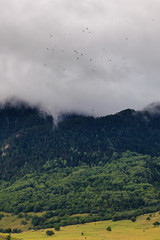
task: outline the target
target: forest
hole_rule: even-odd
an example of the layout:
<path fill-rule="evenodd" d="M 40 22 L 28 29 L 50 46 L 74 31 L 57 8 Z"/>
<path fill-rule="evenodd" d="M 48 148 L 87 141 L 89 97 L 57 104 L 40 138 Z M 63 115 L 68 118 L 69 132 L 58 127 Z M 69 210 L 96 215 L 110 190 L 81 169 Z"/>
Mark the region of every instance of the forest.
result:
<path fill-rule="evenodd" d="M 40 112 L 36 108 L 32 108 L 22 105 L 18 107 L 6 106 L 0 109 L 0 211 L 6 212 L 25 217 L 24 224 L 31 219 L 33 228 L 36 229 L 70 225 L 94 221 L 111 219 L 114 221 L 121 219 L 132 219 L 141 214 L 160 210 L 160 115 L 151 113 L 144 111 L 138 112 L 128 109 L 116 114 L 100 118 L 95 118 L 87 116 L 69 115 L 64 115 L 58 125 L 55 125 L 52 117 Z M 39 212 L 45 212 L 40 216 L 36 215 Z"/>

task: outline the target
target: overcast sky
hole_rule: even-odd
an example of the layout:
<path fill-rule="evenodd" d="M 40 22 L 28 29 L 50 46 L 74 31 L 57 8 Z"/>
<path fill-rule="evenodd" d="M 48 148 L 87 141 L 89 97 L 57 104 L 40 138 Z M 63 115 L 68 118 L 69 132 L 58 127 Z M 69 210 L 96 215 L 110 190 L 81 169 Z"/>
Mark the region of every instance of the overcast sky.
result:
<path fill-rule="evenodd" d="M 155 101 L 160 101 L 160 13 L 160 0 L 154 0 L 43 0 L 0 0 L 0 102 L 4 102 L 13 97 L 27 102 L 32 105 L 38 105 L 44 110 L 53 114 L 54 117 L 63 112 L 76 112 L 101 116 L 116 112 L 126 108 L 141 109 L 148 104 Z"/>

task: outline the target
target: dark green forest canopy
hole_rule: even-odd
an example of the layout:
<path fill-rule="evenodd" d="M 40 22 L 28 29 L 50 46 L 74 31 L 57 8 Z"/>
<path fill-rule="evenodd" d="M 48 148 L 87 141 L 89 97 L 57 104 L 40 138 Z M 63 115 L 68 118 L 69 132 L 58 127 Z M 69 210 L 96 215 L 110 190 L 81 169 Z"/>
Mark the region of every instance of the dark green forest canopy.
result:
<path fill-rule="evenodd" d="M 23 106 L 17 107 L 10 107 L 8 106 L 0 110 L 0 175 L 2 179 L 10 179 L 22 175 L 28 171 L 28 173 L 38 169 L 41 170 L 42 165 L 47 163 L 52 165 L 52 167 L 60 167 L 62 168 L 67 166 L 71 167 L 80 166 L 85 163 L 90 166 L 97 165 L 100 161 L 104 164 L 109 162 L 114 152 L 121 153 L 128 150 L 143 154 L 148 154 L 152 156 L 160 156 L 160 115 L 150 114 L 147 112 L 138 112 L 128 109 L 117 114 L 99 118 L 80 116 L 75 115 L 69 116 L 65 116 L 63 120 L 56 126 L 53 125 L 53 120 L 51 116 L 43 115 L 39 113 L 37 109 Z"/>
<path fill-rule="evenodd" d="M 138 112 L 129 109 L 116 114 L 100 118 L 87 117 L 74 115 L 68 116 L 64 116 L 57 126 L 54 126 L 52 117 L 40 113 L 37 109 L 22 106 L 20 107 L 6 107 L 0 110 L 0 184 L 0 210 L 17 214 L 21 212 L 28 212 L 51 211 L 48 215 L 41 218 L 33 218 L 33 226 L 38 228 L 43 227 L 51 227 L 57 224 L 64 225 L 98 220 L 111 219 L 115 220 L 125 218 L 130 218 L 149 211 L 155 211 L 160 209 L 160 135 L 160 115 L 147 112 Z M 83 213 L 88 213 L 89 215 L 86 219 L 70 218 L 71 214 L 80 214 Z"/>

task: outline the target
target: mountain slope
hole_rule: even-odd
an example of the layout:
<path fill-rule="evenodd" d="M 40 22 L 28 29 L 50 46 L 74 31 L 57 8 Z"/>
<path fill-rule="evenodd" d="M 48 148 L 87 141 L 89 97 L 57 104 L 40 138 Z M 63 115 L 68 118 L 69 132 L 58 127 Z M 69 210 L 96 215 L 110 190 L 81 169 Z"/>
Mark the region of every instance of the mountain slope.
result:
<path fill-rule="evenodd" d="M 46 228 L 55 226 L 56 224 L 63 225 L 88 222 L 97 220 L 130 218 L 148 212 L 160 210 L 160 191 L 159 187 L 160 181 L 160 115 L 146 111 L 138 112 L 128 109 L 114 115 L 98 118 L 73 115 L 68 116 L 64 116 L 63 120 L 55 127 L 52 117 L 42 114 L 37 109 L 22 105 L 18 107 L 6 106 L 0 110 L 0 197 L 0 210 L 17 214 L 21 212 L 29 212 L 52 211 L 41 217 L 32 216 L 32 226 L 35 228 Z M 81 214 L 88 213 L 87 217 L 70 216 L 73 214 Z"/>
<path fill-rule="evenodd" d="M 160 115 L 154 115 L 147 112 L 138 112 L 128 109 L 117 114 L 95 119 L 92 117 L 77 116 L 75 115 L 66 117 L 55 128 L 53 125 L 53 120 L 51 116 L 45 116 L 40 114 L 37 109 L 22 106 L 18 108 L 8 106 L 0 110 L 0 176 L 4 179 L 9 179 L 14 176 L 19 176 L 20 172 L 23 176 L 23 168 L 25 173 L 34 170 L 41 169 L 41 166 L 48 161 L 54 161 L 56 166 L 63 167 L 67 166 L 72 167 L 81 165 L 84 163 L 90 165 L 96 165 L 101 161 L 106 164 L 111 158 L 114 152 L 120 153 L 128 150 L 144 154 L 149 154 L 153 156 L 160 156 Z"/>

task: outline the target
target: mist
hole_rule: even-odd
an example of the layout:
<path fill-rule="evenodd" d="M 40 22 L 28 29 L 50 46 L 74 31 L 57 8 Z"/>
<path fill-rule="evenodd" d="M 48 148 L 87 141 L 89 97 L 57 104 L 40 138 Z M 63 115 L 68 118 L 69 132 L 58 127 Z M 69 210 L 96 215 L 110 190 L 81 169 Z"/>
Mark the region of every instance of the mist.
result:
<path fill-rule="evenodd" d="M 158 0 L 84 0 L 79 1 L 71 0 L 41 0 L 37 1 L 25 0 L 0 0 L 0 103 L 3 104 L 11 99 L 15 99 L 26 102 L 32 106 L 39 106 L 40 109 L 52 115 L 55 119 L 63 113 L 77 113 L 98 116 L 102 116 L 119 111 L 126 108 L 131 108 L 139 110 L 150 103 L 156 101 L 160 101 L 160 53 L 159 49 L 160 37 L 159 27 L 160 25 L 160 18 L 159 14 L 160 4 Z"/>

